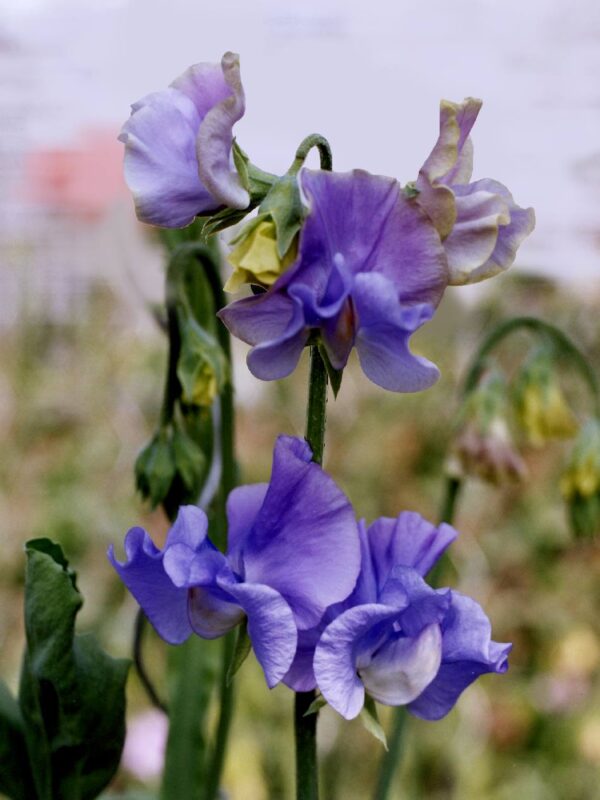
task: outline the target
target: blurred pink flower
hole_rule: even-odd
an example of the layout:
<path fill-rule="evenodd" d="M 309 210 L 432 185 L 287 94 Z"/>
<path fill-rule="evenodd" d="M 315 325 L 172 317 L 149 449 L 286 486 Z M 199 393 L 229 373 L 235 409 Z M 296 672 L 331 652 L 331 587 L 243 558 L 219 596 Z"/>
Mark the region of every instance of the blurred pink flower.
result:
<path fill-rule="evenodd" d="M 128 724 L 126 738 L 121 765 L 133 776 L 142 781 L 150 780 L 159 776 L 163 769 L 168 728 L 168 723 L 166 715 L 156 709 L 151 709 L 136 715 Z"/>

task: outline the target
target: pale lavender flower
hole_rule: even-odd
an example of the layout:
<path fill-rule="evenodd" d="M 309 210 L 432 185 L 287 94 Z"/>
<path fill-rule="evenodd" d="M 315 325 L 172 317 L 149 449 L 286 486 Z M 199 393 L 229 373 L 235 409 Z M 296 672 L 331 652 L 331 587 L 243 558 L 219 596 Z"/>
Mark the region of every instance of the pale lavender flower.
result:
<path fill-rule="evenodd" d="M 131 117 L 124 125 L 119 138 L 125 145 L 125 178 L 134 198 L 137 216 L 143 222 L 169 228 L 185 227 L 198 215 L 213 211 L 221 206 L 242 209 L 248 206 L 250 198 L 232 164 L 232 126 L 244 115 L 245 103 L 239 70 L 239 56 L 228 52 L 223 57 L 220 65 L 205 63 L 193 65 L 166 89 L 148 95 L 133 105 Z"/>

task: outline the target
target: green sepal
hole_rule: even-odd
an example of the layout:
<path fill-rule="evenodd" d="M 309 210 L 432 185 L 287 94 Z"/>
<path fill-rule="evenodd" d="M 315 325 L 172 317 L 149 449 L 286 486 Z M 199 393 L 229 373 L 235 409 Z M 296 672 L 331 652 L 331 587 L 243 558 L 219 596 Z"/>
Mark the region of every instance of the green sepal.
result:
<path fill-rule="evenodd" d="M 319 342 L 318 346 L 320 354 L 324 362 L 331 387 L 336 400 L 341 386 L 343 375 L 343 370 L 337 370 L 332 365 L 326 350 L 322 342 Z"/>
<path fill-rule="evenodd" d="M 202 234 L 205 238 L 222 231 L 239 223 L 256 207 L 257 203 L 251 203 L 246 209 L 242 210 L 227 208 L 222 209 L 206 219 L 203 225 Z"/>
<path fill-rule="evenodd" d="M 385 732 L 379 720 L 376 706 L 372 697 L 366 694 L 364 706 L 359 716 L 361 722 L 367 731 L 383 744 L 386 751 L 388 750 L 387 740 Z"/>
<path fill-rule="evenodd" d="M 64 565 L 67 561 L 56 546 L 46 553 L 35 540 L 31 546 L 26 546 L 27 562 L 25 585 L 25 626 L 27 646 L 23 661 L 19 697 L 26 744 L 37 800 L 52 800 L 57 797 L 93 800 L 109 782 L 118 766 L 125 736 L 125 687 L 129 661 L 113 659 L 104 653 L 91 636 L 75 635 L 75 619 L 84 601 L 75 586 L 72 574 Z"/>
<path fill-rule="evenodd" d="M 305 717 L 318 713 L 321 709 L 327 705 L 327 702 L 323 696 L 319 694 L 312 702 L 309 707 L 303 715 Z"/>
<path fill-rule="evenodd" d="M 136 487 L 144 499 L 149 500 L 152 508 L 156 508 L 163 500 L 170 488 L 176 473 L 175 460 L 167 431 L 162 428 L 152 439 L 140 453 L 136 459 L 135 466 Z"/>
<path fill-rule="evenodd" d="M 207 463 L 206 457 L 201 447 L 184 431 L 177 426 L 173 432 L 172 444 L 173 454 L 176 470 L 186 488 L 193 493 L 199 493 L 203 477 L 206 471 Z"/>
<path fill-rule="evenodd" d="M 412 182 L 407 182 L 403 188 L 403 192 L 408 199 L 414 199 L 420 194 L 420 190 L 417 188 L 415 183 L 411 181 Z"/>
<path fill-rule="evenodd" d="M 244 663 L 251 651 L 252 647 L 251 641 L 248 634 L 246 617 L 238 627 L 236 637 L 235 647 L 233 652 L 232 657 L 227 669 L 226 679 L 227 685 L 231 685 L 234 677 Z"/>
<path fill-rule="evenodd" d="M 0 792 L 13 800 L 33 800 L 36 796 L 32 780 L 24 734 L 24 725 L 19 705 L 4 682 L 0 680 Z"/>
<path fill-rule="evenodd" d="M 243 186 L 250 194 L 252 207 L 261 202 L 272 186 L 277 180 L 277 176 L 262 170 L 255 166 L 234 138 L 232 146 L 232 154 L 235 166 Z"/>
<path fill-rule="evenodd" d="M 260 206 L 259 215 L 270 215 L 276 227 L 277 239 L 277 248 L 279 256 L 282 260 L 290 248 L 295 237 L 300 230 L 306 213 L 301 197 L 297 177 L 293 175 L 284 175 L 273 184 Z"/>

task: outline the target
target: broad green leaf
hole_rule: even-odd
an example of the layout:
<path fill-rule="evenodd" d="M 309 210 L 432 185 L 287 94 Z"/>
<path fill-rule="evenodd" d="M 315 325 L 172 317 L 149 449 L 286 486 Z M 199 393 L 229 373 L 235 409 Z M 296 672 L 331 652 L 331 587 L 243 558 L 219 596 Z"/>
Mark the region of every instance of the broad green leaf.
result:
<path fill-rule="evenodd" d="M 103 652 L 91 637 L 74 635 L 75 619 L 83 601 L 65 564 L 64 556 L 55 549 L 41 550 L 35 541 L 27 550 L 27 566 L 25 586 L 25 624 L 27 647 L 23 662 L 19 701 L 38 800 L 52 800 L 59 797 L 68 800 L 93 800 L 109 782 L 118 765 L 124 739 L 125 685 L 129 663 L 111 658 Z"/>
<path fill-rule="evenodd" d="M 35 790 L 33 786 L 24 735 L 23 721 L 18 703 L 12 695 L 4 682 L 0 681 L 0 793 L 4 794 L 13 800 L 35 800 Z"/>
<path fill-rule="evenodd" d="M 231 661 L 228 667 L 226 679 L 229 686 L 234 677 L 248 656 L 251 651 L 252 646 L 247 629 L 247 619 L 243 619 L 245 620 L 239 625 L 237 630 L 235 647 Z"/>
<path fill-rule="evenodd" d="M 386 734 L 379 720 L 376 706 L 374 701 L 368 694 L 365 699 L 365 703 L 363 708 L 360 713 L 359 717 L 363 725 L 377 740 L 381 742 L 386 750 L 388 750 Z"/>

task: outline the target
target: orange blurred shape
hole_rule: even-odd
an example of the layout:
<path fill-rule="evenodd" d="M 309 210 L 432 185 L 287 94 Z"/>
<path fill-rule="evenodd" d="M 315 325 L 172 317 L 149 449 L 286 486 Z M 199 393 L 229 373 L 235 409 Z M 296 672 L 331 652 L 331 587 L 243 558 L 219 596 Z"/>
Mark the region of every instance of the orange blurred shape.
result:
<path fill-rule="evenodd" d="M 27 202 L 44 207 L 49 211 L 61 213 L 88 221 L 98 220 L 122 197 L 126 196 L 128 191 L 123 178 L 123 145 L 116 140 L 117 133 L 113 130 L 92 129 L 82 133 L 78 144 L 71 148 L 59 148 L 34 151 L 28 154 L 25 166 L 24 198 Z"/>

